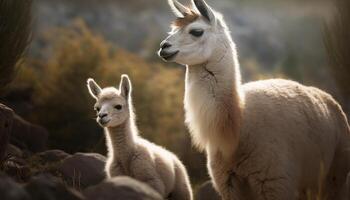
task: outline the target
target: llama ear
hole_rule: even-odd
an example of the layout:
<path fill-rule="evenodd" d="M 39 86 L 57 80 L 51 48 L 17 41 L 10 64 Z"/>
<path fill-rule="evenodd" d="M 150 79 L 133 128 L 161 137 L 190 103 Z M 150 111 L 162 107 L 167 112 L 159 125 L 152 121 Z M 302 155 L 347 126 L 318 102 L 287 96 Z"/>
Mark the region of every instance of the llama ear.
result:
<path fill-rule="evenodd" d="M 189 12 L 189 8 L 188 8 L 176 0 L 168 0 L 168 4 L 169 4 L 174 14 L 178 17 L 183 18 L 186 14 L 187 13 Z"/>
<path fill-rule="evenodd" d="M 206 0 L 192 0 L 192 2 L 194 5 L 194 6 L 205 19 L 212 24 L 215 24 L 216 22 L 216 18 L 214 12 L 210 6 L 204 1 Z"/>
<path fill-rule="evenodd" d="M 128 75 L 124 74 L 121 77 L 120 85 L 119 86 L 120 94 L 128 100 L 130 96 L 132 88 L 130 79 L 129 79 Z"/>
<path fill-rule="evenodd" d="M 101 89 L 99 85 L 91 78 L 90 77 L 87 81 L 87 85 L 89 92 L 93 98 L 97 99 L 99 94 L 101 93 Z"/>

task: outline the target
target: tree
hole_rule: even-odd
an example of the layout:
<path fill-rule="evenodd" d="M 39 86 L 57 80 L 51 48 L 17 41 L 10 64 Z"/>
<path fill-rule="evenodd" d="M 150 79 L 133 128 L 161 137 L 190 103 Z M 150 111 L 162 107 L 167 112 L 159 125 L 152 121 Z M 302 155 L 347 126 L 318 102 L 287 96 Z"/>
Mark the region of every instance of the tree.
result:
<path fill-rule="evenodd" d="M 341 102 L 344 109 L 349 116 L 350 108 L 350 25 L 350 0 L 334 0 L 336 9 L 332 21 L 326 24 L 325 33 L 325 43 L 328 53 L 331 64 L 330 69 L 338 86 L 339 90 L 341 94 Z"/>
<path fill-rule="evenodd" d="M 7 84 L 11 82 L 14 76 L 16 69 L 16 65 L 29 43 L 31 32 L 31 8 L 32 0 L 0 0 L 0 90 L 2 90 Z"/>

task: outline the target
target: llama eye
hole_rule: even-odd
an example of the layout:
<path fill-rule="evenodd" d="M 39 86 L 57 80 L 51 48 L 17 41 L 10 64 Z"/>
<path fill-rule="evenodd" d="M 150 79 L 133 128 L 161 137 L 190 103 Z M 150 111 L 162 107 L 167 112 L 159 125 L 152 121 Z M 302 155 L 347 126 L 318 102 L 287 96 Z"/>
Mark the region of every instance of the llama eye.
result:
<path fill-rule="evenodd" d="M 192 29 L 192 31 L 191 29 L 189 33 L 194 36 L 197 37 L 201 37 L 203 35 L 204 31 L 200 29 Z"/>
<path fill-rule="evenodd" d="M 122 108 L 122 106 L 120 105 L 116 105 L 114 108 L 118 110 L 121 110 Z"/>

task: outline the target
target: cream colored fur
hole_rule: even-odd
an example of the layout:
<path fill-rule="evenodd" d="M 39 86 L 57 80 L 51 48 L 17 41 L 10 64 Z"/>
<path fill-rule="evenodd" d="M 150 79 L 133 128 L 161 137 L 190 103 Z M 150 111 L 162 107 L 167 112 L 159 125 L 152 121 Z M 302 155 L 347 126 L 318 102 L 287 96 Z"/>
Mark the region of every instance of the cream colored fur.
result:
<path fill-rule="evenodd" d="M 346 117 L 338 103 L 328 94 L 318 89 L 304 86 L 292 81 L 278 79 L 253 82 L 244 85 L 240 85 L 240 74 L 235 47 L 223 19 L 202 0 L 193 0 L 195 10 L 202 16 L 198 19 L 185 27 L 174 27 L 169 36 L 163 43 L 167 42 L 172 46 L 160 49 L 160 54 L 178 52 L 171 60 L 163 57 L 166 61 L 172 61 L 182 64 L 186 64 L 186 84 L 184 101 L 186 114 L 186 122 L 191 132 L 193 143 L 202 149 L 206 149 L 209 173 L 216 188 L 224 200 L 288 200 L 307 199 L 307 193 L 313 199 L 320 193 L 324 199 L 335 200 L 340 200 L 350 199 L 347 193 L 346 178 L 350 170 L 350 130 Z M 192 37 L 188 32 L 194 27 L 205 31 L 202 37 Z"/>
<path fill-rule="evenodd" d="M 106 167 L 107 176 L 111 177 L 124 175 L 129 176 L 146 183 L 160 193 L 164 198 L 172 200 L 192 200 L 192 191 L 189 179 L 185 168 L 179 159 L 172 153 L 163 148 L 152 143 L 140 137 L 136 128 L 131 97 L 131 84 L 127 76 L 123 75 L 119 90 L 112 88 L 101 89 L 91 78 L 88 82 L 89 90 L 91 94 L 97 101 L 96 106 L 98 109 L 98 117 L 103 112 L 107 114 L 103 119 L 99 117 L 97 119 L 100 124 L 105 127 L 105 132 L 108 150 L 108 157 Z M 123 107 L 119 110 L 113 110 L 117 104 Z M 106 117 L 108 122 L 103 122 Z"/>

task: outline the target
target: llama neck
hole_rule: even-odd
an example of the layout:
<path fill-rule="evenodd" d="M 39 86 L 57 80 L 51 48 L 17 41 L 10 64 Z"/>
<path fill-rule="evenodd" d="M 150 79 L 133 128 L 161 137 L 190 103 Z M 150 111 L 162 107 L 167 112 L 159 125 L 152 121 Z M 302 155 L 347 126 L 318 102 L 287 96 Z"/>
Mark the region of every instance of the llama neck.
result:
<path fill-rule="evenodd" d="M 194 139 L 200 148 L 206 149 L 209 153 L 220 152 L 226 157 L 232 157 L 238 145 L 241 111 L 241 104 L 240 83 L 241 85 L 239 66 L 237 59 L 236 51 L 234 43 L 229 39 L 219 43 L 223 44 L 214 50 L 214 55 L 205 63 L 197 65 L 187 66 L 186 77 L 185 107 L 186 111 L 186 120 L 190 127 Z"/>
<path fill-rule="evenodd" d="M 112 157 L 118 160 L 120 160 L 127 159 L 128 155 L 133 152 L 133 151 L 135 147 L 135 142 L 137 135 L 137 131 L 133 120 L 132 119 L 128 119 L 125 123 L 118 125 L 120 126 L 106 128 L 106 137 L 109 157 Z"/>
<path fill-rule="evenodd" d="M 227 41 L 222 41 L 221 43 L 222 45 L 217 47 L 213 52 L 214 52 L 213 56 L 206 62 L 198 65 L 193 65 L 187 66 L 187 73 L 188 77 L 187 78 L 194 81 L 203 80 L 202 78 L 213 79 L 217 85 L 224 86 L 228 86 L 224 88 L 219 92 L 239 93 L 239 87 L 241 83 L 241 77 L 237 55 L 235 45 L 229 38 Z"/>

